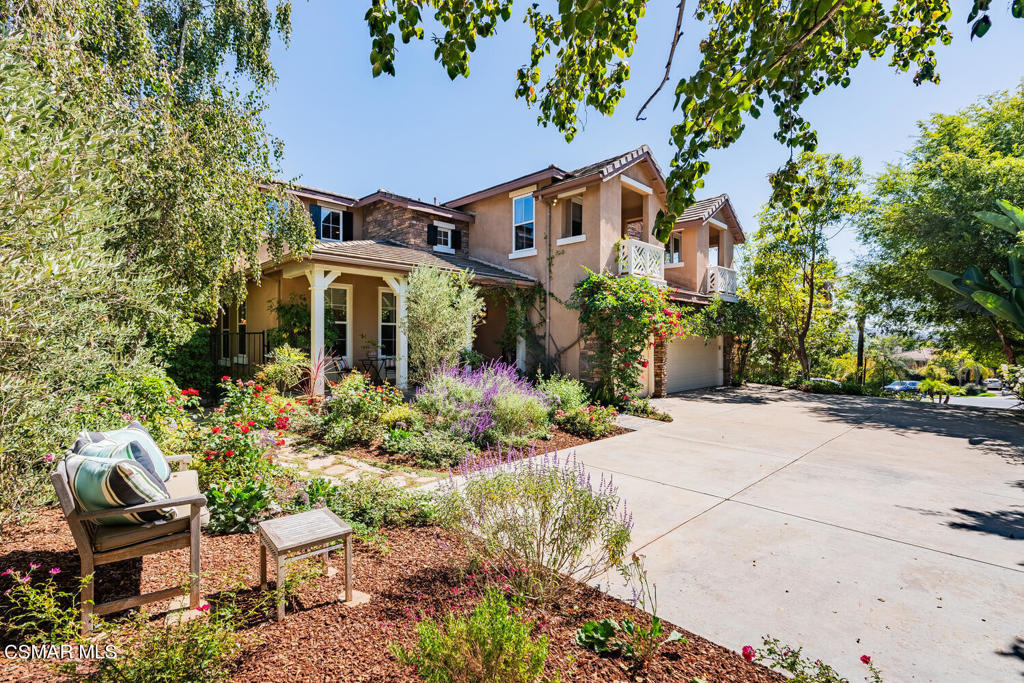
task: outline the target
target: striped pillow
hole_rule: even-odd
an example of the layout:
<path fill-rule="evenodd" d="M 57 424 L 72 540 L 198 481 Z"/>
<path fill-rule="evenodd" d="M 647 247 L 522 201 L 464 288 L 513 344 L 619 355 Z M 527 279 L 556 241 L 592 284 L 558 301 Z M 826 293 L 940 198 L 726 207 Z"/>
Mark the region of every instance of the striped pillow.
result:
<path fill-rule="evenodd" d="M 81 448 L 90 443 L 100 443 L 106 440 L 112 441 L 118 444 L 137 443 L 138 447 L 133 449 L 131 457 L 146 465 L 148 459 L 149 468 L 163 481 L 169 480 L 172 473 L 171 469 L 161 450 L 144 426 L 137 421 L 133 421 L 124 428 L 106 432 L 81 432 L 78 440 L 73 448 L 74 452 L 89 455 L 100 455 L 96 453 L 87 453 Z"/>
<path fill-rule="evenodd" d="M 65 462 L 69 485 L 80 511 L 93 511 L 134 505 L 171 499 L 162 481 L 139 462 L 129 458 L 92 457 L 70 453 L 65 458 Z M 173 508 L 168 507 L 146 512 L 122 515 L 96 520 L 100 525 L 117 525 L 138 524 L 170 519 L 174 516 Z"/>
<path fill-rule="evenodd" d="M 153 460 L 148 451 L 137 441 L 122 443 L 109 439 L 92 442 L 79 438 L 71 449 L 73 453 L 89 457 L 112 459 L 132 459 L 143 465 L 156 478 L 160 478 Z"/>

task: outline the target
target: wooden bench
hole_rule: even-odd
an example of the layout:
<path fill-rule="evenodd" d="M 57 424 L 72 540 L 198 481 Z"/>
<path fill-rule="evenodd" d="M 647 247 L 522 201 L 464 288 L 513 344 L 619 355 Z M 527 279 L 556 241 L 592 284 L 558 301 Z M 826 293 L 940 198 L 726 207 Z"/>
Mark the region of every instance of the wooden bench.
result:
<path fill-rule="evenodd" d="M 198 477 L 196 471 L 175 472 L 166 484 L 172 499 L 137 505 L 86 512 L 78 509 L 69 485 L 65 462 L 61 460 L 51 477 L 59 501 L 77 547 L 81 560 L 80 576 L 84 579 L 93 574 L 96 566 L 186 547 L 190 548 L 190 588 L 175 587 L 94 605 L 95 580 L 91 577 L 81 590 L 81 629 L 83 634 L 89 633 L 93 626 L 93 614 L 104 615 L 188 593 L 191 608 L 199 607 L 200 600 L 200 528 L 207 499 L 198 491 Z M 167 507 L 175 507 L 175 517 L 170 520 L 137 525 L 101 526 L 95 521 L 107 517 L 154 510 Z M 168 462 L 190 462 L 190 456 L 168 456 Z"/>

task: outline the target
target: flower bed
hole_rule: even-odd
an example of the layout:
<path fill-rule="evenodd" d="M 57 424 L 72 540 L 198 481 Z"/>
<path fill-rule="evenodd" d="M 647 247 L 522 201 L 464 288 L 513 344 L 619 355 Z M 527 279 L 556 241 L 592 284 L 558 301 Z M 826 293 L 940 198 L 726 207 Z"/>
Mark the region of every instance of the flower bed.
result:
<path fill-rule="evenodd" d="M 469 559 L 462 545 L 441 528 L 388 529 L 389 552 L 379 552 L 374 545 L 355 545 L 356 589 L 372 595 L 370 604 L 349 609 L 336 600 L 342 589 L 342 576 L 319 578 L 301 588 L 283 623 L 265 617 L 242 631 L 242 648 L 231 681 L 304 681 L 309 680 L 420 681 L 413 666 L 401 665 L 391 649 L 392 642 L 408 647 L 415 646 L 417 621 L 450 610 L 466 612 L 479 601 L 481 576 L 458 571 Z M 586 585 L 572 582 L 559 602 L 546 609 L 523 607 L 523 616 L 535 623 L 534 635 L 547 635 L 550 648 L 545 672 L 561 671 L 563 681 L 629 680 L 625 662 L 583 649 L 575 643 L 575 630 L 586 621 L 611 618 L 649 624 L 649 616 Z M 688 643 L 666 643 L 639 678 L 647 681 L 690 681 L 694 678 L 731 683 L 781 683 L 785 678 L 676 625 L 664 622 L 665 630 L 679 629 Z M 7 566 L 40 562 L 43 567 L 64 567 L 57 578 L 68 591 L 73 588 L 79 563 L 72 539 L 57 509 L 42 509 L 28 524 L 11 528 L 0 543 L 0 565 Z M 257 597 L 259 540 L 254 534 L 203 537 L 204 595 L 216 609 L 218 587 L 239 580 L 245 585 L 241 597 Z M 168 577 L 179 576 L 187 564 L 187 551 L 180 550 L 98 568 L 99 594 L 113 598 L 167 586 Z M 53 678 L 48 662 L 10 662 L 0 675 L 0 680 L 32 682 Z M 144 608 L 149 612 L 158 612 L 167 606 L 159 603 Z M 0 578 L 0 591 L 8 588 Z"/>

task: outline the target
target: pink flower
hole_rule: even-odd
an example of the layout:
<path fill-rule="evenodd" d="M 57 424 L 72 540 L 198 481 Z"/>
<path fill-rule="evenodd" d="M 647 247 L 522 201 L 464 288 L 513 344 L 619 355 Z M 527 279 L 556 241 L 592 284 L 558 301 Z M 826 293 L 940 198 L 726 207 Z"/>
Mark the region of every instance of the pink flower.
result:
<path fill-rule="evenodd" d="M 754 648 L 748 645 L 747 645 L 742 648 L 742 656 L 746 661 L 751 662 L 756 658 L 756 652 Z"/>
<path fill-rule="evenodd" d="M 2 572 L 0 572 L 0 576 L 7 576 L 12 574 L 13 573 L 13 569 L 9 568 L 7 569 L 6 569 Z"/>
<path fill-rule="evenodd" d="M 34 570 L 39 568 L 41 565 L 38 563 L 34 562 L 30 562 L 30 570 Z"/>
<path fill-rule="evenodd" d="M 49 574 L 54 575 L 59 574 L 62 570 L 58 567 L 54 567 L 49 570 Z"/>
<path fill-rule="evenodd" d="M 871 657 L 870 656 L 865 654 L 860 657 L 860 661 L 866 665 L 870 665 L 871 661 Z"/>
<path fill-rule="evenodd" d="M 203 612 L 207 612 L 211 609 L 209 604 L 202 604 L 194 608 L 198 611 Z"/>
<path fill-rule="evenodd" d="M 54 461 L 55 457 L 56 456 L 52 453 L 47 453 L 44 457 L 45 462 L 50 463 Z"/>

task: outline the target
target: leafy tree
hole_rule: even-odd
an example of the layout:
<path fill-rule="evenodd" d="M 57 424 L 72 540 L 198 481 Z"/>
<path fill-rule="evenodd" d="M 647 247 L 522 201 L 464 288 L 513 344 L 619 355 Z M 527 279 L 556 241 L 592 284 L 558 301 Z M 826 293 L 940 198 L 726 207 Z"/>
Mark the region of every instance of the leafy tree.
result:
<path fill-rule="evenodd" d="M 281 148 L 267 133 L 262 118 L 262 88 L 274 78 L 267 56 L 272 25 L 287 35 L 288 4 L 279 6 L 272 21 L 265 0 L 201 3 L 190 0 L 144 0 L 136 5 L 80 0 L 31 0 L 0 7 L 0 20 L 18 35 L 14 47 L 36 63 L 44 77 L 63 93 L 81 117 L 107 116 L 119 139 L 119 154 L 109 159 L 121 220 L 116 229 L 105 229 L 103 247 L 119 253 L 125 272 L 139 278 L 158 277 L 161 310 L 171 314 L 148 319 L 145 332 L 159 342 L 187 340 L 197 325 L 212 319 L 222 298 L 242 295 L 245 275 L 259 276 L 260 248 L 267 244 L 271 255 L 281 255 L 286 248 L 302 253 L 313 241 L 311 220 L 299 204 L 287 202 L 282 189 L 272 184 Z M 220 75 L 223 62 L 231 57 L 236 65 L 235 77 Z M 78 37 L 70 47 L 64 36 L 70 32 Z M 243 84 L 247 94 L 234 89 Z"/>
<path fill-rule="evenodd" d="M 890 167 L 874 181 L 871 203 L 858 221 L 861 241 L 868 247 L 868 255 L 859 266 L 875 295 L 872 304 L 879 325 L 891 332 L 906 333 L 928 330 L 935 335 L 943 346 L 967 349 L 980 358 L 999 352 L 1012 360 L 1024 337 L 1010 322 L 988 315 L 979 315 L 981 305 L 967 304 L 961 292 L 947 289 L 922 277 L 928 270 L 962 273 L 975 266 L 980 280 L 985 272 L 1006 269 L 1006 258 L 1017 242 L 1015 233 L 977 228 L 976 211 L 990 211 L 1000 199 L 1024 206 L 1024 148 L 1020 143 L 1020 131 L 1024 129 L 1024 84 L 1013 91 L 998 93 L 955 114 L 938 114 L 919 124 L 920 137 L 901 163 Z"/>
<path fill-rule="evenodd" d="M 796 360 L 805 379 L 811 375 L 810 338 L 820 348 L 834 345 L 841 335 L 845 320 L 837 301 L 837 272 L 835 262 L 828 255 L 829 231 L 841 226 L 845 218 L 857 210 L 864 199 L 856 189 L 861 177 L 860 159 L 849 160 L 837 155 L 803 154 L 798 161 L 799 175 L 795 184 L 784 194 L 776 194 L 759 214 L 760 226 L 752 241 L 746 292 L 762 309 L 767 334 L 781 342 Z M 779 362 L 782 349 L 778 349 L 775 357 Z"/>
<path fill-rule="evenodd" d="M 33 504 L 51 488 L 42 475 L 49 468 L 44 455 L 63 451 L 81 427 L 76 405 L 109 375 L 147 367 L 142 319 L 160 319 L 173 315 L 161 306 L 157 278 L 146 274 L 133 275 L 125 269 L 125 257 L 104 247 L 104 239 L 126 228 L 117 179 L 112 164 L 123 151 L 125 141 L 115 124 L 119 111 L 83 112 L 72 97 L 57 90 L 19 48 L 20 37 L 0 38 L 0 95 L 5 111 L 0 120 L 0 191 L 6 199 L 0 212 L 0 523 L 8 513 Z M 83 68 L 73 42 L 54 43 L 55 48 L 66 50 L 69 68 Z"/>
<path fill-rule="evenodd" d="M 471 346 L 475 337 L 475 327 L 484 309 L 484 302 L 477 287 L 472 284 L 472 273 L 467 271 L 449 272 L 430 266 L 420 266 L 411 271 L 408 282 L 407 313 L 400 323 L 408 336 L 409 355 L 408 364 L 410 382 L 420 384 L 440 367 L 457 365 L 463 350 Z"/>
<path fill-rule="evenodd" d="M 668 182 L 668 212 L 659 216 L 657 234 L 665 241 L 677 215 L 690 205 L 709 170 L 708 152 L 729 147 L 742 135 L 748 120 L 769 109 L 779 118 L 775 138 L 788 147 L 810 153 L 817 147 L 817 134 L 800 110 L 809 97 L 834 86 L 847 87 L 853 70 L 864 56 L 876 59 L 888 56 L 890 65 L 903 72 L 915 68 L 914 83 L 939 82 L 934 46 L 951 42 L 952 34 L 945 23 L 952 17 L 948 0 L 837 1 L 797 0 L 699 0 L 693 16 L 708 33 L 700 42 L 702 58 L 693 73 L 679 80 L 674 90 L 680 121 L 670 131 L 676 149 Z M 569 141 L 576 135 L 580 110 L 586 106 L 610 116 L 623 97 L 630 72 L 628 61 L 637 40 L 637 24 L 647 5 L 646 0 L 558 0 L 557 9 L 543 9 L 539 2 L 527 6 L 523 19 L 533 32 L 528 63 L 517 71 L 516 97 L 539 109 L 538 123 L 555 126 Z M 433 35 L 436 58 L 452 79 L 469 76 L 469 59 L 479 39 L 494 35 L 500 22 L 512 18 L 512 0 L 481 0 L 471 3 L 442 0 L 372 0 L 365 17 L 372 40 L 370 59 L 373 75 L 395 74 L 396 44 L 424 38 L 424 10 L 428 8 L 445 32 Z M 676 50 L 682 38 L 687 2 L 680 0 L 663 80 L 637 114 L 637 118 L 670 79 Z M 971 37 L 982 37 L 991 25 L 988 0 L 974 0 Z M 777 187 L 791 185 L 800 172 L 792 161 L 773 178 Z M 1009 0 L 1012 17 L 1024 17 L 1024 0 Z M 553 55 L 554 64 L 546 74 L 542 69 L 545 59 Z"/>
<path fill-rule="evenodd" d="M 892 336 L 873 337 L 869 342 L 867 348 L 867 357 L 880 384 L 886 384 L 890 377 L 894 380 L 900 380 L 906 378 L 911 372 L 910 364 L 904 355 L 906 350 L 898 337 Z"/>

